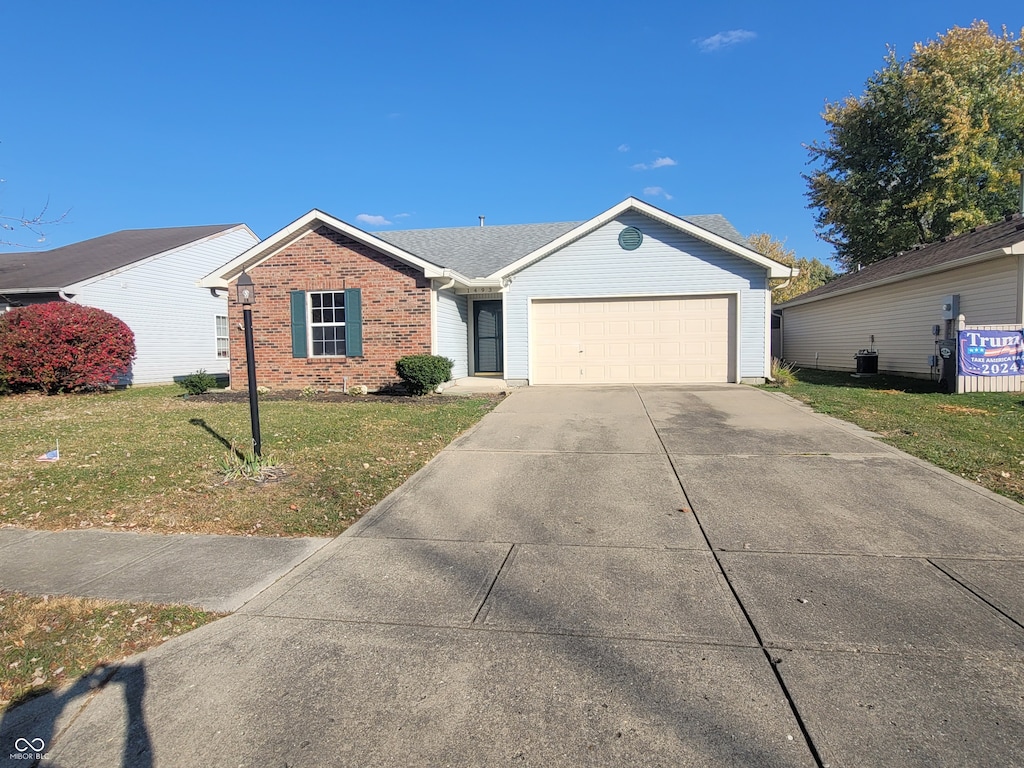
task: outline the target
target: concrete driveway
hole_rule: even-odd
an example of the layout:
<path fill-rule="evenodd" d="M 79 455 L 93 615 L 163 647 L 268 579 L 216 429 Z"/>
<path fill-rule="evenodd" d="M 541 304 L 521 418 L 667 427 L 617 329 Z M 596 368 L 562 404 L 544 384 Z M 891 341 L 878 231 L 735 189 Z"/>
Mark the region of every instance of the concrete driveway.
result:
<path fill-rule="evenodd" d="M 937 766 L 1024 765 L 1024 516 L 1021 507 L 882 445 L 855 427 L 815 415 L 784 397 L 740 386 L 532 388 L 516 392 L 353 528 L 235 614 L 136 658 L 91 696 L 87 686 L 24 708 L 4 722 L 2 750 L 10 738 L 46 738 L 50 765 L 487 766 Z"/>

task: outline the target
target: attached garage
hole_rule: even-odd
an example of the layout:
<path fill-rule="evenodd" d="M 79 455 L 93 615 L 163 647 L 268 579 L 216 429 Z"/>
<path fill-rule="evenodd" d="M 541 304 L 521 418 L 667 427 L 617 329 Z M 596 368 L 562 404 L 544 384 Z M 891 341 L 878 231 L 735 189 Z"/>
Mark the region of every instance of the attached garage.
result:
<path fill-rule="evenodd" d="M 504 379 L 532 384 L 666 384 L 763 382 L 770 369 L 769 338 L 770 279 L 786 279 L 791 270 L 751 250 L 728 221 L 716 215 L 679 219 L 632 199 L 596 219 L 579 226 L 495 274 L 502 280 Z"/>
<path fill-rule="evenodd" d="M 735 296 L 667 296 L 567 299 L 534 299 L 531 306 L 531 382 L 538 384 L 590 384 L 727 382 L 736 380 L 735 373 Z"/>

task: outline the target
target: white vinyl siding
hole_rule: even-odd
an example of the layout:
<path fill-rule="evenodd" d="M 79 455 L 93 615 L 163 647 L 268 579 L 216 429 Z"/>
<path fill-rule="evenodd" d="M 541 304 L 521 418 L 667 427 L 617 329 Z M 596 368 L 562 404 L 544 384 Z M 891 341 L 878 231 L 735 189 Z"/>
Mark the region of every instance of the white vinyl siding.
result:
<path fill-rule="evenodd" d="M 168 382 L 201 369 L 212 374 L 227 374 L 229 358 L 218 357 L 216 344 L 211 342 L 211 317 L 228 314 L 228 301 L 225 295 L 214 296 L 209 289 L 196 286 L 199 280 L 252 246 L 258 241 L 247 229 L 239 227 L 145 260 L 97 279 L 68 287 L 66 291 L 75 302 L 105 310 L 123 320 L 134 331 L 137 354 L 132 367 L 131 383 L 138 384 Z"/>
<path fill-rule="evenodd" d="M 449 290 L 439 290 L 436 294 L 436 354 L 449 358 L 453 361 L 452 378 L 461 378 L 469 375 L 468 352 L 470 346 L 469 331 L 469 315 L 468 300 L 465 295 L 458 295 Z"/>
<path fill-rule="evenodd" d="M 515 274 L 505 294 L 505 323 L 506 379 L 528 379 L 530 375 L 529 315 L 531 300 L 542 298 L 568 299 L 659 296 L 691 296 L 734 295 L 739 319 L 736 340 L 734 379 L 761 379 L 766 375 L 767 317 L 767 274 L 764 268 L 638 213 L 629 212 Z M 627 226 L 635 226 L 644 234 L 643 243 L 636 251 L 625 251 L 618 245 L 618 234 Z"/>
<path fill-rule="evenodd" d="M 1022 322 L 1019 300 L 1018 256 L 1008 256 L 973 265 L 876 287 L 783 309 L 783 357 L 797 366 L 835 370 L 856 370 L 854 355 L 859 349 L 874 347 L 878 352 L 879 371 L 924 377 L 931 375 L 930 356 L 937 353 L 933 325 L 943 326 L 942 298 L 951 294 L 960 294 L 960 310 L 968 325 L 1018 324 Z"/>

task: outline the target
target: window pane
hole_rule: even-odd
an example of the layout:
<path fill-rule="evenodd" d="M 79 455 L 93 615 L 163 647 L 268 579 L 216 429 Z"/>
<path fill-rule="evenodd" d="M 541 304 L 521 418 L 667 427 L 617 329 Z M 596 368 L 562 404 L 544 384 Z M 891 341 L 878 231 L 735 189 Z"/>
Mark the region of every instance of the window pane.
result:
<path fill-rule="evenodd" d="M 313 356 L 343 356 L 345 352 L 344 292 L 326 292 L 310 293 L 311 320 L 310 329 Z"/>
<path fill-rule="evenodd" d="M 218 337 L 228 337 L 228 318 L 225 316 L 216 316 L 216 333 Z"/>

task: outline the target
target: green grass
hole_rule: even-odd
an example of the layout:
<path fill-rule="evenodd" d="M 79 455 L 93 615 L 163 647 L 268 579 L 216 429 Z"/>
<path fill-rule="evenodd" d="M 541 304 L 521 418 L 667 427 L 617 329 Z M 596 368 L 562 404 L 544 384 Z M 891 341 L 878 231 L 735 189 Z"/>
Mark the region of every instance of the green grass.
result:
<path fill-rule="evenodd" d="M 497 401 L 484 398 L 397 402 L 264 401 L 260 405 L 263 454 L 274 458 L 276 468 L 265 483 L 242 479 L 226 482 L 223 468 L 233 449 L 243 452 L 251 447 L 248 404 L 183 398 L 178 387 L 144 387 L 109 393 L 51 396 L 24 395 L 0 397 L 0 466 L 0 522 L 45 529 L 97 527 L 118 530 L 286 535 L 336 535 L 403 482 L 460 433 L 477 422 Z M 59 438 L 61 460 L 50 464 L 37 462 L 34 458 L 53 448 Z"/>
<path fill-rule="evenodd" d="M 951 395 L 939 393 L 935 383 L 921 380 L 886 376 L 854 378 L 848 373 L 798 369 L 792 382 L 782 391 L 812 407 L 816 411 L 837 417 L 879 434 L 885 442 L 1017 501 L 1024 502 L 1024 393 L 978 393 Z"/>
<path fill-rule="evenodd" d="M 93 670 L 98 664 L 110 665 L 217 618 L 220 615 L 185 606 L 137 604 L 65 597 L 32 597 L 0 590 L 0 710 L 43 694 Z"/>

